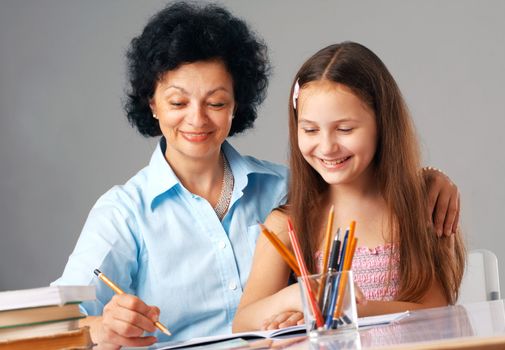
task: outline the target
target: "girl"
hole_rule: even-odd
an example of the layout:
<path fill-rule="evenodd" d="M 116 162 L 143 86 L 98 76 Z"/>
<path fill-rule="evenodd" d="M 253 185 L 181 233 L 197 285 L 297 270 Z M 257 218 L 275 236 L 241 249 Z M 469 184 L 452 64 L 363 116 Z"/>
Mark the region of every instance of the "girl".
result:
<path fill-rule="evenodd" d="M 291 176 L 288 203 L 284 208 L 273 211 L 264 223 L 290 248 L 286 220 L 288 215 L 292 218 L 308 268 L 313 273 L 319 272 L 326 214 L 331 206 L 335 207 L 335 227 L 345 228 L 352 219 L 357 221 L 356 233 L 359 245 L 352 266 L 356 283 L 368 301 L 358 305 L 358 315 L 363 316 L 453 304 L 456 300 L 463 272 L 465 255 L 460 233 L 437 240 L 426 209 L 428 200 L 420 172 L 419 149 L 411 119 L 400 91 L 393 78 L 381 60 L 367 48 L 357 43 L 346 42 L 324 48 L 309 59 L 299 70 L 292 90 L 289 125 L 291 150 L 290 155 Z M 252 269 L 233 324 L 234 331 L 283 327 L 303 322 L 299 287 L 295 284 L 288 286 L 289 268 L 264 236 L 259 236 Z"/>

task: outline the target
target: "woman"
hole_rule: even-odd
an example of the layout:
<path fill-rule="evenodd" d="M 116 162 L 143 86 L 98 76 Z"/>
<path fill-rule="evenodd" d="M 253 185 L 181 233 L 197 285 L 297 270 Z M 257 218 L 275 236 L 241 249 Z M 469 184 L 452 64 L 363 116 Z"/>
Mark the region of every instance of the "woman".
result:
<path fill-rule="evenodd" d="M 86 318 L 95 341 L 113 346 L 145 346 L 157 341 L 153 336 L 143 337 L 143 331 L 155 332 L 152 321 L 158 319 L 173 333 L 171 341 L 201 336 L 228 333 L 248 275 L 258 232 L 257 222 L 264 220 L 271 210 L 285 202 L 287 172 L 286 167 L 240 155 L 225 139 L 252 127 L 258 106 L 264 99 L 269 68 L 265 45 L 253 35 L 244 22 L 234 17 L 224 9 L 213 5 L 199 6 L 176 2 L 164 9 L 151 19 L 140 36 L 132 40 L 128 56 L 131 89 L 126 106 L 128 120 L 145 136 L 163 136 L 148 165 L 124 185 L 114 187 L 101 197 L 92 209 L 63 275 L 55 284 L 95 284 L 97 289 L 97 302 L 83 304 L 85 310 L 91 317 Z M 435 171 L 427 171 L 425 178 L 433 183 L 434 198 L 445 198 L 435 201 L 443 219 L 448 207 L 457 209 L 457 190 L 445 176 Z M 114 296 L 112 291 L 92 275 L 96 267 L 126 291 L 128 295 Z M 447 220 L 449 231 L 456 217 L 450 213 Z M 159 340 L 168 340 L 165 336 L 157 332 Z"/>

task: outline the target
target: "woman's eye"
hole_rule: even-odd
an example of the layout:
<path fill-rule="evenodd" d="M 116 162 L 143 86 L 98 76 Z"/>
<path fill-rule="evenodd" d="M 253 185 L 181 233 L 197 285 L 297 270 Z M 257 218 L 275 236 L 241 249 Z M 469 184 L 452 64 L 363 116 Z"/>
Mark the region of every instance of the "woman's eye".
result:
<path fill-rule="evenodd" d="M 184 102 L 176 101 L 170 101 L 170 105 L 174 107 L 180 107 L 184 106 L 185 103 Z"/>
<path fill-rule="evenodd" d="M 225 106 L 225 103 L 208 103 L 209 106 L 213 108 L 221 108 Z"/>

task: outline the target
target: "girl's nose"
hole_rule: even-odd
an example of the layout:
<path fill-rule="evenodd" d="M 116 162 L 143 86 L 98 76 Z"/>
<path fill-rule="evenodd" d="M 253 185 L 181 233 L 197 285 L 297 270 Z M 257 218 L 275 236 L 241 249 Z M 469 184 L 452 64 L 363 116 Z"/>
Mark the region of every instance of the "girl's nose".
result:
<path fill-rule="evenodd" d="M 330 133 L 323 133 L 319 145 L 320 151 L 322 155 L 330 155 L 336 153 L 339 149 L 339 145 L 336 138 Z"/>

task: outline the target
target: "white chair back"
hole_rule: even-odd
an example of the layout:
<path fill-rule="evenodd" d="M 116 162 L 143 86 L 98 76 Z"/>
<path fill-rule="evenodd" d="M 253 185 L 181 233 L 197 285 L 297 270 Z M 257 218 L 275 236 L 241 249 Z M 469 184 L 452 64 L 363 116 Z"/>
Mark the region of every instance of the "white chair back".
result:
<path fill-rule="evenodd" d="M 477 249 L 469 252 L 465 271 L 459 293 L 457 304 L 462 304 L 483 301 L 496 300 L 500 299 L 500 289 L 497 256 L 492 252 L 485 249 Z"/>

